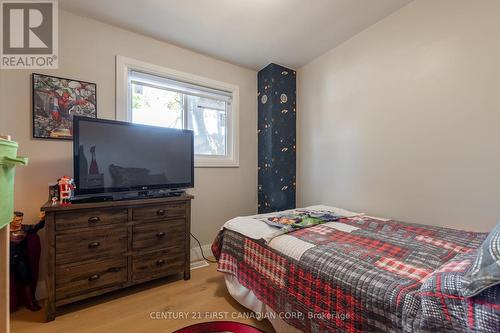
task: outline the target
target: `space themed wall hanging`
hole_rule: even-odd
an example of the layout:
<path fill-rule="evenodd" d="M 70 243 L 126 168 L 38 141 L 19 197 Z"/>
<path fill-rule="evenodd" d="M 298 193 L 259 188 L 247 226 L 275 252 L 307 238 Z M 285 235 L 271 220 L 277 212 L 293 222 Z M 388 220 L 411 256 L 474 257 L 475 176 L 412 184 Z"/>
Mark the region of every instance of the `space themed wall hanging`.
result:
<path fill-rule="evenodd" d="M 258 199 L 259 213 L 264 213 L 295 208 L 296 202 L 296 71 L 276 64 L 271 64 L 258 72 Z"/>

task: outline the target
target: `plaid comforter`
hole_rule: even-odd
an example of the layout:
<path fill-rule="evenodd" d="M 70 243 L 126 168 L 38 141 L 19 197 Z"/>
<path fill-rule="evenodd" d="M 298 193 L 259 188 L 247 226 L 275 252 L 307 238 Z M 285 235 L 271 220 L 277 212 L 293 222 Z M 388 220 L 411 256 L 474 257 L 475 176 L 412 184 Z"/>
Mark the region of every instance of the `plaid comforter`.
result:
<path fill-rule="evenodd" d="M 269 242 L 249 238 L 237 232 L 225 229 L 220 232 L 212 246 L 212 250 L 218 260 L 218 271 L 236 276 L 240 284 L 253 291 L 256 297 L 278 313 L 287 314 L 280 317 L 289 324 L 305 332 L 500 332 L 499 287 L 492 288 L 472 298 L 464 298 L 461 293 L 461 278 L 474 261 L 476 250 L 488 234 L 383 220 L 362 216 L 354 216 L 296 231 L 275 238 Z"/>

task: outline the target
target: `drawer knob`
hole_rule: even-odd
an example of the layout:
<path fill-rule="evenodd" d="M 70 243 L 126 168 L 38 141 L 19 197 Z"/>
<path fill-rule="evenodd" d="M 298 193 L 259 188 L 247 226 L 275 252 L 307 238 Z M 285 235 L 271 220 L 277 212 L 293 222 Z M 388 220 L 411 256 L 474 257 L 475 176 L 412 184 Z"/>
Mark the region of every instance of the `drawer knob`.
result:
<path fill-rule="evenodd" d="M 156 234 L 157 238 L 163 238 L 165 236 L 165 232 L 161 232 L 163 231 L 159 232 Z"/>
<path fill-rule="evenodd" d="M 95 275 L 91 275 L 88 279 L 88 281 L 94 281 L 99 279 L 100 277 L 100 275 L 98 274 L 93 274 Z"/>
<path fill-rule="evenodd" d="M 89 223 L 91 224 L 95 224 L 100 222 L 101 221 L 100 217 L 96 217 L 98 216 L 94 217 L 90 217 L 88 220 Z"/>
<path fill-rule="evenodd" d="M 164 216 L 166 212 L 166 211 L 162 209 L 158 209 L 160 210 L 157 210 L 157 215 L 160 216 Z"/>
<path fill-rule="evenodd" d="M 100 246 L 100 242 L 92 242 L 88 244 L 88 248 L 95 248 L 99 246 Z"/>
<path fill-rule="evenodd" d="M 161 266 L 165 264 L 165 260 L 161 259 L 159 259 L 156 261 L 156 265 L 159 266 Z"/>

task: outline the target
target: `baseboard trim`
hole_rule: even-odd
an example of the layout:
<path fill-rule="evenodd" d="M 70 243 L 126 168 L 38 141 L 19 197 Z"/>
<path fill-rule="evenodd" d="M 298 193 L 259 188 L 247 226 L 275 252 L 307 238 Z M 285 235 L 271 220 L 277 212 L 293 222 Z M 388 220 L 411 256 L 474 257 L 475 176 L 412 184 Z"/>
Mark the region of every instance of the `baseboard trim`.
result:
<path fill-rule="evenodd" d="M 208 267 L 209 265 L 209 263 L 208 262 L 204 260 L 199 260 L 201 261 L 191 262 L 190 266 L 190 270 L 193 270 L 201 268 Z"/>
<path fill-rule="evenodd" d="M 203 258 L 200 251 L 199 246 L 191 249 L 190 253 L 191 259 L 191 269 L 194 269 L 209 266 Z M 37 284 L 36 299 L 39 300 L 45 299 L 47 295 L 46 288 L 45 280 L 40 279 Z M 211 250 L 211 244 L 202 245 L 203 252 L 205 256 L 209 258 L 214 256 Z M 205 261 L 206 265 L 203 263 Z"/>

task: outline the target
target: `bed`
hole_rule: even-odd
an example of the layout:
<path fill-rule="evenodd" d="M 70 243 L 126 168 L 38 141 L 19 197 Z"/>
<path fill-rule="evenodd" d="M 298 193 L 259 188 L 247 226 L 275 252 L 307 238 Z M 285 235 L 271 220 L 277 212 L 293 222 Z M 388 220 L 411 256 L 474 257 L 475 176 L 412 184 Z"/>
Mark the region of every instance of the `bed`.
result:
<path fill-rule="evenodd" d="M 462 278 L 474 262 L 479 248 L 488 234 L 388 220 L 326 206 L 312 206 L 305 208 L 269 214 L 235 218 L 227 222 L 217 236 L 211 248 L 218 261 L 218 271 L 224 273 L 227 287 L 233 297 L 260 317 L 269 319 L 278 333 L 288 332 L 500 332 L 499 286 L 486 289 L 474 297 L 464 297 L 461 290 Z M 297 214 L 329 217 L 321 223 L 298 229 L 279 229 L 268 222 Z"/>

